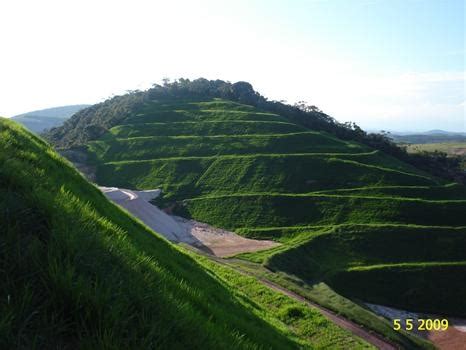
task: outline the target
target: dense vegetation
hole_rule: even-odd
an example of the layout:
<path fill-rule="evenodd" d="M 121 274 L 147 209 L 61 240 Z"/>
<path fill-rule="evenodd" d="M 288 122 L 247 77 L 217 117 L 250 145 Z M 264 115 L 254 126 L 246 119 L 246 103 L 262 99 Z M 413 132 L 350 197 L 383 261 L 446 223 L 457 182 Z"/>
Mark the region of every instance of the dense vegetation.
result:
<path fill-rule="evenodd" d="M 452 163 L 439 161 L 438 157 L 432 160 L 429 154 L 419 157 L 412 157 L 403 147 L 399 147 L 390 137 L 387 133 L 367 133 L 356 124 L 351 122 L 340 123 L 317 108 L 302 101 L 292 105 L 277 101 L 270 101 L 256 92 L 250 84 L 246 82 L 231 83 L 220 80 L 197 79 L 193 81 L 186 79 L 180 79 L 171 83 L 166 81 L 163 85 L 156 84 L 150 89 L 146 91 L 133 91 L 121 96 L 117 96 L 79 112 L 69 120 L 61 127 L 52 129 L 44 136 L 57 146 L 62 147 L 82 146 L 91 140 L 96 140 L 107 132 L 111 127 L 119 125 L 130 115 L 145 114 L 144 107 L 152 101 L 209 100 L 216 98 L 231 100 L 243 105 L 254 106 L 258 111 L 281 115 L 281 119 L 311 130 L 328 132 L 341 139 L 355 141 L 377 149 L 428 172 L 435 172 L 434 175 L 465 183 L 465 179 L 459 166 Z M 162 121 L 176 121 L 171 114 L 166 114 Z M 142 117 L 139 122 L 145 122 Z M 245 109 L 240 105 L 239 109 Z"/>
<path fill-rule="evenodd" d="M 214 264 L 185 254 L 107 200 L 99 190 L 89 183 L 46 143 L 11 121 L 0 119 L 0 348 L 55 349 L 121 349 L 254 348 L 367 348 L 365 344 L 335 326 L 318 313 L 239 275 Z M 226 283 L 225 279 L 238 281 L 239 287 Z M 207 272 L 199 263 L 207 267 Z"/>
<path fill-rule="evenodd" d="M 412 154 L 413 159 L 419 158 L 428 160 L 433 165 L 436 160 L 440 160 L 441 163 L 439 168 L 441 172 L 450 171 L 450 178 L 455 178 L 457 182 L 465 184 L 466 182 L 466 142 L 460 143 L 449 143 L 410 144 L 406 146 L 407 151 Z M 459 168 L 463 171 L 458 171 Z"/>
<path fill-rule="evenodd" d="M 26 113 L 12 117 L 12 121 L 13 120 L 23 125 L 31 131 L 39 133 L 51 128 L 61 126 L 64 122 L 67 119 L 77 112 L 89 106 L 90 105 L 71 105 L 69 106 L 57 107 L 41 110 Z"/>
<path fill-rule="evenodd" d="M 252 237 L 277 239 L 284 244 L 277 249 L 242 256 L 276 271 L 287 273 L 307 282 L 324 282 L 350 298 L 421 311 L 466 315 L 466 307 L 461 299 L 466 273 L 462 268 L 466 255 L 466 217 L 466 190 L 464 186 L 447 182 L 384 152 L 348 138 L 336 136 L 334 130 L 319 131 L 319 122 L 310 129 L 298 119 L 253 106 L 257 102 L 246 100 L 249 104 L 219 98 L 175 98 L 176 94 L 160 99 L 158 94 L 174 90 L 177 84 L 161 89 L 151 100 L 142 100 L 131 110 L 125 110 L 117 124 L 101 130 L 103 134 L 81 146 L 96 171 L 96 179 L 99 184 L 137 189 L 163 188 L 163 195 L 157 202 L 181 215 L 190 217 Z M 449 276 L 460 276 L 452 283 L 458 292 L 439 291 L 439 283 L 446 282 L 440 275 Z M 56 143 L 65 146 L 76 130 L 64 128 L 65 136 Z M 324 124 L 325 115 L 315 109 L 300 115 L 314 116 Z M 100 116 L 98 107 L 85 118 L 91 120 Z M 346 288 L 353 274 L 359 287 Z M 390 288 L 383 289 L 383 281 L 393 281 Z M 437 247 L 445 253 L 430 254 Z M 324 268 L 315 265 L 314 261 L 322 261 Z M 135 93 L 132 95 L 143 97 L 149 93 Z M 404 286 L 395 283 L 398 277 Z M 436 304 L 428 301 L 437 298 Z M 414 277 L 419 270 L 419 279 Z"/>

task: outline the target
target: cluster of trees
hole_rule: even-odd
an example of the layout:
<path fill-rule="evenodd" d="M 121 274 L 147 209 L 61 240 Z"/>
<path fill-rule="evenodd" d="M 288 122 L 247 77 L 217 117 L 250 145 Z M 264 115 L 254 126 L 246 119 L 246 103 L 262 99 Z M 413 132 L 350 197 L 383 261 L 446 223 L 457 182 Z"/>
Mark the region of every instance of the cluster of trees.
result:
<path fill-rule="evenodd" d="M 58 148 L 70 148 L 84 145 L 87 141 L 97 139 L 105 133 L 110 128 L 118 124 L 130 115 L 143 103 L 146 98 L 146 92 L 138 91 L 131 91 L 124 95 L 112 97 L 101 103 L 93 105 L 78 112 L 65 122 L 62 126 L 50 129 L 42 135 Z"/>
<path fill-rule="evenodd" d="M 443 152 L 438 151 L 430 152 L 424 151 L 419 153 L 409 154 L 407 159 L 411 164 L 436 176 L 447 179 L 453 180 L 459 183 L 466 184 L 466 173 L 463 166 L 464 159 L 459 156 L 450 156 Z"/>
<path fill-rule="evenodd" d="M 252 85 L 246 82 L 231 83 L 220 80 L 209 80 L 201 78 L 195 80 L 181 79 L 171 82 L 166 78 L 162 84 L 154 84 L 152 88 L 145 91 L 130 91 L 125 95 L 117 96 L 78 112 L 61 127 L 52 129 L 45 134 L 46 138 L 59 147 L 70 147 L 83 145 L 89 140 L 96 139 L 105 133 L 108 128 L 118 124 L 146 102 L 156 100 L 188 99 L 207 100 L 213 98 L 222 98 L 250 105 L 264 111 L 275 113 L 287 118 L 292 122 L 314 130 L 328 132 L 342 139 L 356 141 L 389 154 L 395 157 L 439 176 L 455 179 L 461 178 L 462 172 L 458 163 L 445 155 L 424 153 L 419 155 L 410 155 L 403 147 L 399 147 L 390 137 L 388 133 L 367 133 L 356 124 L 352 122 L 340 123 L 314 106 L 301 101 L 293 105 L 287 104 L 282 101 L 270 101 L 253 89 Z"/>

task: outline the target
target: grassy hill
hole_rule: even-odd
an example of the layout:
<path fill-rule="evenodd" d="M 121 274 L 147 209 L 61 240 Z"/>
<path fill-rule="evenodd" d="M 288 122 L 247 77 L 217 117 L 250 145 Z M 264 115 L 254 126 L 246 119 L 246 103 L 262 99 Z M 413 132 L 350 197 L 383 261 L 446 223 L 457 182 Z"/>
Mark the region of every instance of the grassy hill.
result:
<path fill-rule="evenodd" d="M 69 105 L 71 106 L 66 106 L 50 108 L 26 113 L 12 117 L 12 120 L 19 123 L 23 125 L 31 131 L 36 133 L 40 133 L 48 129 L 62 125 L 66 120 L 79 111 L 90 106 L 88 105 Z"/>
<path fill-rule="evenodd" d="M 59 146 L 79 145 L 95 168 L 97 183 L 104 185 L 140 189 L 163 188 L 163 197 L 156 200 L 157 204 L 170 208 L 179 214 L 257 238 L 272 238 L 284 243 L 280 248 L 253 254 L 245 254 L 243 258 L 262 263 L 268 268 L 290 274 L 310 284 L 322 281 L 354 300 L 360 300 L 408 309 L 465 316 L 466 308 L 460 296 L 466 288 L 466 271 L 462 268 L 466 260 L 466 219 L 466 191 L 464 186 L 453 184 L 422 171 L 378 149 L 344 138 L 314 122 L 321 121 L 322 114 L 308 115 L 309 121 L 304 122 L 286 109 L 281 114 L 242 101 L 208 97 L 174 97 L 152 96 L 150 91 L 135 93 L 136 102 L 122 106 L 122 100 L 95 107 L 95 112 L 76 117 L 49 138 Z M 85 139 L 78 137 L 76 132 L 87 123 L 99 123 Z M 443 286 L 453 276 L 458 276 L 451 284 L 458 292 Z M 445 254 L 429 254 L 437 245 Z M 331 265 L 323 270 L 315 261 Z M 349 283 L 353 275 L 358 288 Z M 397 258 L 389 256 L 392 249 Z M 387 283 L 398 280 L 404 283 Z"/>
<path fill-rule="evenodd" d="M 280 254 L 276 254 L 267 258 L 267 265 L 272 269 L 286 269 L 289 273 L 300 276 L 309 281 L 319 281 L 324 280 L 344 295 L 384 305 L 394 305 L 408 309 L 435 313 L 440 311 L 447 314 L 458 314 L 464 312 L 466 305 L 464 301 L 464 281 L 461 277 L 466 273 L 466 262 L 464 262 L 464 249 L 466 245 L 465 227 L 399 225 L 381 224 L 376 226 L 364 224 L 359 225 L 351 224 L 331 227 L 309 228 L 304 231 L 313 231 L 312 239 L 307 240 Z M 289 230 L 287 235 L 294 235 Z"/>
<path fill-rule="evenodd" d="M 366 344 L 326 320 L 321 314 L 261 285 L 256 281 L 193 254 L 188 255 L 163 239 L 118 207 L 108 201 L 99 190 L 88 182 L 47 144 L 12 121 L 0 118 L 0 348 L 121 349 L 176 349 L 197 348 L 228 349 L 369 348 Z"/>
<path fill-rule="evenodd" d="M 156 202 L 162 206 L 170 206 L 179 214 L 258 238 L 273 238 L 281 241 L 285 248 L 245 256 L 250 259 L 261 262 L 270 268 L 292 274 L 307 281 L 323 280 L 345 295 L 358 299 L 421 311 L 466 315 L 466 308 L 459 292 L 448 291 L 440 292 L 446 276 L 465 275 L 466 245 L 466 192 L 464 186 L 449 184 L 384 153 L 353 141 L 343 140 L 323 131 L 315 131 L 295 123 L 285 116 L 263 111 L 240 103 L 218 99 L 196 100 L 145 102 L 98 138 L 87 143 L 87 153 L 96 170 L 96 177 L 99 184 L 142 189 L 163 188 L 163 197 Z M 461 277 L 452 282 L 459 291 L 466 289 Z M 384 282 L 392 279 L 404 282 L 385 286 Z M 321 261 L 330 267 L 322 269 L 314 261 Z M 348 283 L 353 277 L 358 284 L 357 288 Z M 390 258 L 387 249 L 398 255 L 395 259 Z M 442 255 L 431 253 L 441 246 Z M 429 302 L 433 297 L 439 299 L 437 303 Z"/>

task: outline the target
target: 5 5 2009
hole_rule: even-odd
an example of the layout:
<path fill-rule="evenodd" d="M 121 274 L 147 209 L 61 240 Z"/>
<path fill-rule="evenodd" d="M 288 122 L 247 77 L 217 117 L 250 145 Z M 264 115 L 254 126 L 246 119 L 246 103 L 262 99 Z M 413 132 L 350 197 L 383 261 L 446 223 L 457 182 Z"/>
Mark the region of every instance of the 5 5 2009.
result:
<path fill-rule="evenodd" d="M 445 331 L 449 328 L 449 323 L 447 319 L 413 319 L 407 318 L 409 319 L 393 319 L 393 330 L 399 330 L 403 329 L 407 331 L 411 331 L 415 330 L 420 331 Z"/>

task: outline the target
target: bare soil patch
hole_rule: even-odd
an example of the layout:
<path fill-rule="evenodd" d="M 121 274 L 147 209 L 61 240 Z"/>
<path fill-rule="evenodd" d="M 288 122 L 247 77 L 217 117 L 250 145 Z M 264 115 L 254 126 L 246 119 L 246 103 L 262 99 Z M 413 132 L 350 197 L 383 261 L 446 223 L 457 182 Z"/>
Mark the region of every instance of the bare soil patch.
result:
<path fill-rule="evenodd" d="M 136 191 L 111 187 L 100 187 L 106 196 L 113 201 L 127 210 L 142 221 L 149 227 L 169 240 L 178 243 L 182 242 L 193 246 L 215 256 L 222 257 L 232 256 L 240 253 L 257 251 L 271 248 L 279 244 L 273 241 L 248 239 L 229 231 L 214 227 L 194 220 L 190 220 L 177 216 L 170 215 L 148 202 L 160 194 L 160 190 Z"/>

